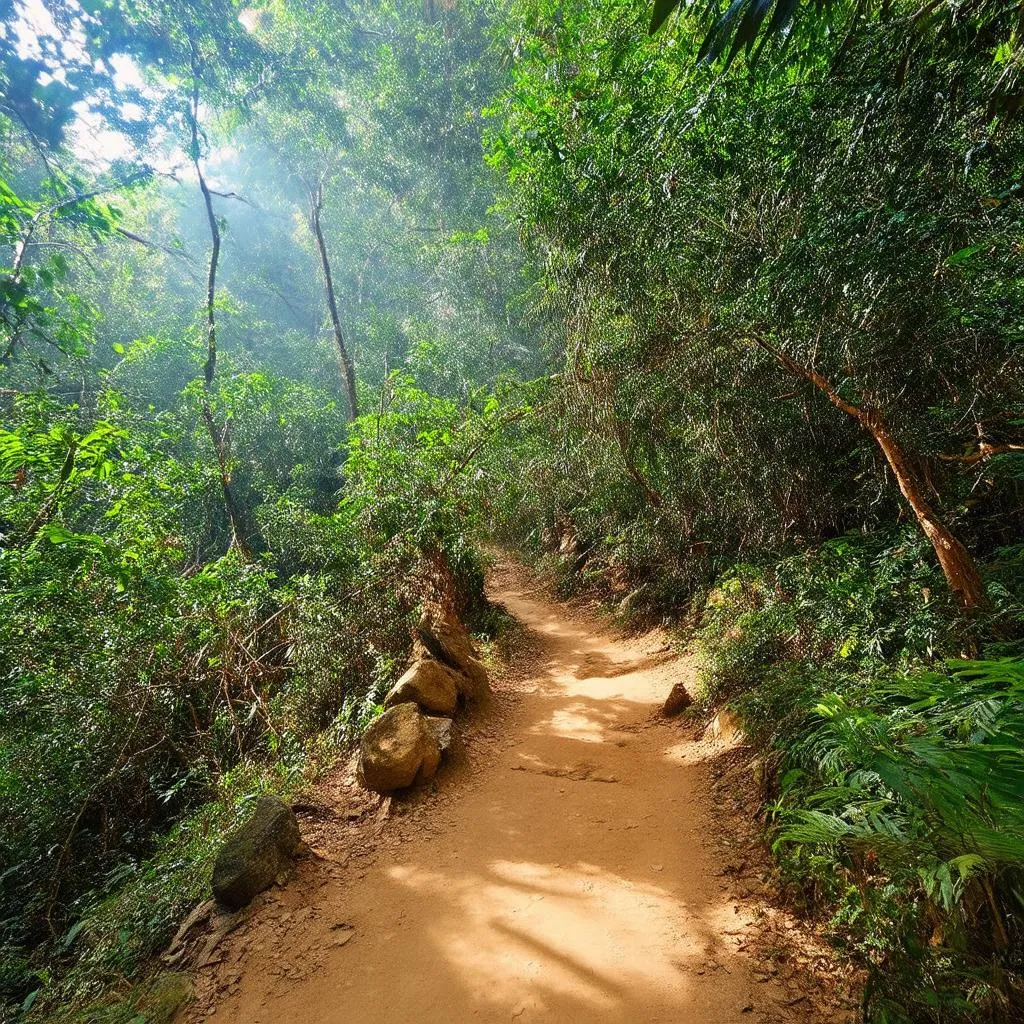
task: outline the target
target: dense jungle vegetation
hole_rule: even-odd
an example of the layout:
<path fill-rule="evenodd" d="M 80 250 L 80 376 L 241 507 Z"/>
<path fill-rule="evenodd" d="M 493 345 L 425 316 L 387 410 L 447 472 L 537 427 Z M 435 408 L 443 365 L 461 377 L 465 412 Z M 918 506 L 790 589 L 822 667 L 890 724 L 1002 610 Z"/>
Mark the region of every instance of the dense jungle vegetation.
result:
<path fill-rule="evenodd" d="M 599 592 L 633 623 L 667 622 L 702 652 L 705 705 L 737 708 L 762 755 L 766 824 L 790 900 L 829 921 L 835 943 L 865 970 L 864 1020 L 939 1022 L 1024 1020 L 1024 145 L 1021 6 L 1011 0 L 739 0 L 692 5 L 630 0 L 17 0 L 0 5 L 0 897 L 0 1019 L 142 1020 L 125 994 L 205 890 L 214 842 L 263 790 L 290 790 L 348 748 L 405 665 L 423 565 L 448 563 L 469 609 L 482 607 L 483 542 L 500 543 L 551 565 L 565 589 Z"/>

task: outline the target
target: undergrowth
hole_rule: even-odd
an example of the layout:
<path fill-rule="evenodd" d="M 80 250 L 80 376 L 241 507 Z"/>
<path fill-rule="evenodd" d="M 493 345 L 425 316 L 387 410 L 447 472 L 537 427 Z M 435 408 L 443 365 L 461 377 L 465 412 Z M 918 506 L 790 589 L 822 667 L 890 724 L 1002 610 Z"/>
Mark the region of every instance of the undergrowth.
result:
<path fill-rule="evenodd" d="M 213 858 L 226 833 L 264 790 L 289 794 L 347 751 L 380 709 L 384 695 L 404 669 L 431 564 L 443 564 L 468 613 L 482 609 L 483 566 L 468 538 L 473 520 L 464 507 L 477 483 L 462 471 L 493 424 L 396 377 L 389 410 L 352 423 L 343 452 L 345 476 L 329 499 L 292 486 L 252 504 L 264 547 L 248 559 L 234 548 L 202 560 L 194 553 L 224 542 L 223 524 L 189 519 L 190 467 L 157 450 L 162 441 L 128 446 L 113 431 L 93 431 L 100 471 L 68 478 L 60 527 L 48 523 L 31 543 L 0 548 L 0 1018 L 117 1022 L 147 993 L 129 985 L 168 942 L 182 916 L 208 894 Z M 57 433 L 42 435 L 28 416 L 23 426 L 0 434 L 12 464 L 31 456 L 39 467 L 52 466 Z M 2 497 L 0 512 L 11 522 L 29 518 L 42 499 L 27 486 Z"/>
<path fill-rule="evenodd" d="M 1024 659 L 1019 643 L 1023 622 L 1019 548 L 1003 549 L 987 566 L 992 609 L 969 622 L 947 605 L 924 542 L 911 535 L 842 537 L 768 566 L 739 565 L 720 579 L 709 597 L 696 640 L 703 660 L 702 699 L 708 707 L 727 702 L 740 713 L 748 736 L 773 771 L 766 816 L 790 895 L 808 912 L 829 915 L 833 940 L 867 969 L 864 1018 L 881 1024 L 1021 1019 L 1024 1007 Z"/>

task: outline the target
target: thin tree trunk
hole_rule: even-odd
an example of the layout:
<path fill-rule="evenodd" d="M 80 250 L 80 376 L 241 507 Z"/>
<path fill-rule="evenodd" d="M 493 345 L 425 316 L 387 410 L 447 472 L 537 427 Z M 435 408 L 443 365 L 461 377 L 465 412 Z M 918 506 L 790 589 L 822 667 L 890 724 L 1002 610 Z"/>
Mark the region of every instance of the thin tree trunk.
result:
<path fill-rule="evenodd" d="M 227 425 L 218 432 L 209 402 L 204 398 L 202 408 L 203 417 L 213 444 L 218 465 L 218 471 L 225 507 L 232 530 L 232 544 L 247 561 L 252 559 L 252 551 L 242 530 L 242 516 L 231 487 L 230 466 L 228 460 Z"/>
<path fill-rule="evenodd" d="M 202 403 L 202 414 L 217 460 L 223 498 L 232 534 L 231 545 L 247 560 L 252 559 L 252 551 L 245 537 L 240 512 L 231 487 L 229 455 L 227 445 L 227 429 L 217 430 L 210 402 L 211 391 L 216 369 L 217 355 L 215 304 L 216 279 L 221 243 L 221 235 L 213 207 L 211 193 L 201 169 L 198 118 L 199 92 L 199 71 L 196 54 L 193 48 L 193 78 L 190 153 L 204 202 L 212 243 L 207 282 L 206 313 L 207 356 L 203 370 L 204 388 Z"/>
<path fill-rule="evenodd" d="M 613 409 L 609 407 L 609 414 L 611 426 L 618 445 L 624 466 L 628 474 L 644 495 L 649 503 L 656 508 L 660 508 L 663 503 L 661 493 L 650 484 L 640 469 L 633 455 L 629 437 L 626 428 Z"/>
<path fill-rule="evenodd" d="M 663 504 L 662 495 L 647 479 L 634 458 L 629 428 L 616 413 L 613 392 L 613 385 L 609 376 L 593 373 L 589 379 L 590 387 L 603 405 L 606 421 L 617 444 L 623 465 L 628 475 L 649 503 L 656 508 L 661 508 Z"/>
<path fill-rule="evenodd" d="M 320 259 L 329 311 L 348 408 L 350 422 L 358 416 L 358 410 L 353 359 L 347 347 L 340 320 L 327 249 L 321 226 L 321 214 L 324 200 L 322 184 L 318 184 L 311 196 L 311 223 Z"/>
<path fill-rule="evenodd" d="M 844 400 L 826 379 L 809 367 L 804 366 L 755 336 L 755 343 L 774 357 L 791 372 L 811 382 L 823 392 L 835 406 L 855 419 L 869 431 L 883 453 L 903 495 L 913 511 L 921 529 L 932 545 L 949 586 L 964 610 L 970 612 L 988 605 L 983 583 L 974 558 L 965 546 L 942 521 L 926 497 L 926 491 L 908 453 L 890 432 L 882 412 L 873 408 L 862 408 Z"/>

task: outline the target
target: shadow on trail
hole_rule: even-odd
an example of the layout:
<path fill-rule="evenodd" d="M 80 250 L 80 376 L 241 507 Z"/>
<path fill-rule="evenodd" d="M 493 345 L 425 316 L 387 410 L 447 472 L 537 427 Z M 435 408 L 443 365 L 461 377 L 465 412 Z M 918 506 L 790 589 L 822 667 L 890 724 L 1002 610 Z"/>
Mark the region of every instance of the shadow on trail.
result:
<path fill-rule="evenodd" d="M 353 925 L 355 939 L 329 951 L 316 975 L 293 983 L 248 969 L 238 994 L 219 1009 L 213 1021 L 240 1024 L 458 1024 L 469 1021 L 563 1024 L 763 1024 L 786 1019 L 767 985 L 758 985 L 735 947 L 740 918 L 716 878 L 716 861 L 706 844 L 707 812 L 699 803 L 700 751 L 653 714 L 685 666 L 660 652 L 642 651 L 607 636 L 599 624 L 569 618 L 554 606 L 501 583 L 500 572 L 491 593 L 537 633 L 549 660 L 538 676 L 525 684 L 514 723 L 485 761 L 467 766 L 465 778 L 449 777 L 435 802 L 425 806 L 429 826 L 386 849 L 366 875 L 321 883 L 319 914 Z M 265 953 L 265 964 L 302 957 L 301 945 Z"/>

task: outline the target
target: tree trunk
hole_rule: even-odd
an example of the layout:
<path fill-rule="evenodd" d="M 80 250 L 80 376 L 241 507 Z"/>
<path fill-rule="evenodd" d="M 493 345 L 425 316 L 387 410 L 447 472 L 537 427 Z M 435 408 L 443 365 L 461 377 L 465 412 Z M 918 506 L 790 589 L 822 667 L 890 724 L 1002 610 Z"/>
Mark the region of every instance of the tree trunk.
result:
<path fill-rule="evenodd" d="M 357 398 L 355 384 L 354 364 L 347 347 L 339 316 L 332 275 L 326 245 L 322 230 L 320 217 L 323 206 L 323 185 L 318 185 L 311 197 L 311 213 L 310 218 L 321 264 L 328 306 L 348 408 L 350 422 L 358 416 Z"/>
<path fill-rule="evenodd" d="M 861 422 L 869 430 L 885 456 L 903 495 L 912 508 L 922 530 L 931 542 L 949 584 L 964 609 L 973 610 L 984 606 L 987 602 L 982 581 L 974 559 L 963 544 L 938 517 L 925 496 L 924 488 L 905 451 L 889 432 L 882 416 L 876 409 L 863 410 Z"/>
<path fill-rule="evenodd" d="M 209 399 L 216 369 L 217 353 L 215 309 L 215 291 L 221 241 L 220 231 L 213 208 L 211 193 L 201 169 L 200 159 L 198 115 L 199 97 L 199 70 L 193 49 L 193 79 L 191 123 L 191 155 L 204 202 L 212 244 L 208 273 L 206 302 L 207 356 L 204 366 L 204 392 L 202 402 L 202 413 L 218 464 L 219 476 L 224 502 L 232 534 L 231 545 L 247 560 L 252 559 L 252 551 L 245 537 L 240 514 L 231 486 L 226 428 L 218 432 Z"/>
<path fill-rule="evenodd" d="M 889 431 L 883 415 L 879 409 L 859 407 L 843 399 L 827 380 L 811 368 L 804 366 L 755 335 L 755 343 L 782 363 L 787 369 L 811 382 L 823 392 L 835 406 L 854 418 L 869 431 L 883 453 L 903 495 L 912 509 L 922 530 L 932 545 L 951 590 L 964 610 L 972 613 L 988 604 L 980 574 L 972 554 L 940 519 L 925 496 L 925 489 L 907 453 Z"/>
<path fill-rule="evenodd" d="M 641 471 L 633 455 L 629 437 L 626 428 L 613 409 L 609 407 L 609 415 L 613 433 L 616 439 L 624 466 L 628 474 L 653 507 L 660 508 L 664 502 L 660 492 L 651 485 Z"/>
<path fill-rule="evenodd" d="M 234 496 L 231 485 L 230 468 L 228 459 L 227 428 L 221 431 L 217 430 L 209 402 L 204 398 L 202 407 L 203 417 L 212 441 L 218 465 L 219 477 L 225 506 L 232 532 L 231 546 L 235 547 L 246 561 L 252 559 L 252 551 L 242 530 L 242 517 Z"/>
<path fill-rule="evenodd" d="M 614 396 L 614 385 L 610 375 L 593 373 L 589 379 L 590 388 L 598 400 L 597 405 L 603 408 L 606 423 L 617 444 L 622 462 L 627 474 L 652 507 L 661 508 L 663 504 L 663 496 L 648 480 L 640 468 L 634 456 L 630 430 L 616 412 Z"/>

